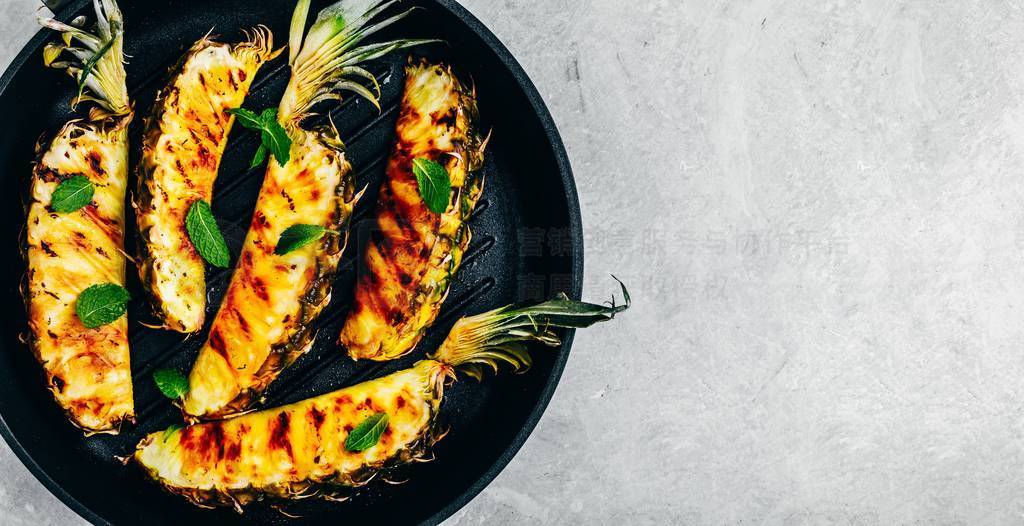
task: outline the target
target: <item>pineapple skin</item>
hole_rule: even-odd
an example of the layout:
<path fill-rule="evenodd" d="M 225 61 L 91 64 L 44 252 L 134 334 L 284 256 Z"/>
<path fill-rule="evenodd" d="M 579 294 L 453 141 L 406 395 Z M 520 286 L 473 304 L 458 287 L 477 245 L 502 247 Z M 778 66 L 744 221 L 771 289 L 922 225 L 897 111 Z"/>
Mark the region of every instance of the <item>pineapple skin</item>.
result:
<path fill-rule="evenodd" d="M 289 163 L 283 166 L 271 158 L 250 227 L 224 300 L 190 374 L 190 390 L 182 406 L 188 415 L 205 419 L 222 417 L 246 410 L 283 369 L 308 350 L 315 335 L 310 326 L 330 300 L 331 287 L 346 241 L 346 235 L 327 235 L 317 242 L 282 256 L 274 254 L 281 233 L 294 224 L 317 224 L 335 232 L 346 233 L 356 199 L 352 169 L 332 128 L 310 131 L 294 128 L 289 132 L 293 140 Z"/>
<path fill-rule="evenodd" d="M 241 512 L 241 506 L 265 496 L 294 499 L 320 494 L 329 498 L 344 488 L 360 486 L 382 470 L 418 459 L 434 441 L 433 426 L 442 397 L 443 383 L 451 369 L 437 361 L 425 360 L 407 370 L 283 407 L 251 413 L 226 420 L 199 424 L 181 429 L 151 433 L 140 442 L 132 457 L 151 477 L 173 493 L 181 495 L 201 506 L 234 506 Z M 364 420 L 379 412 L 388 413 L 388 427 L 377 444 L 362 452 L 349 452 L 344 445 L 350 432 Z"/>
<path fill-rule="evenodd" d="M 152 114 L 146 119 L 142 159 L 137 169 L 138 181 L 137 224 L 141 239 L 139 245 L 139 274 L 157 315 L 168 329 L 184 333 L 195 333 L 204 326 L 206 306 L 205 263 L 189 239 L 185 226 L 185 218 L 192 204 L 199 199 L 210 203 L 221 159 L 235 118 L 226 111 L 241 106 L 260 67 L 275 56 L 270 32 L 259 27 L 250 41 L 235 45 L 219 43 L 205 38 L 197 42 L 182 59 L 172 80 L 158 95 Z"/>
<path fill-rule="evenodd" d="M 407 78 L 397 126 L 397 139 L 388 162 L 386 178 L 380 192 L 375 227 L 372 231 L 356 287 L 354 303 L 338 339 L 353 359 L 390 360 L 406 355 L 413 349 L 436 318 L 471 238 L 471 232 L 466 223 L 482 192 L 482 177 L 477 173 L 482 164 L 486 141 L 478 132 L 475 94 L 459 81 L 449 67 L 423 61 L 407 66 Z M 428 209 L 420 194 L 411 163 L 418 158 L 426 158 L 446 166 L 451 180 L 453 198 L 446 212 L 438 215 Z"/>
<path fill-rule="evenodd" d="M 126 258 L 123 252 L 128 149 L 127 130 L 131 115 L 95 123 L 72 121 L 59 132 L 46 150 L 40 149 L 33 173 L 24 244 L 28 268 L 23 290 L 27 303 L 30 347 L 44 368 L 48 387 L 73 423 L 88 433 L 117 433 L 122 422 L 135 420 L 129 356 L 127 316 L 95 329 L 87 329 L 76 316 L 75 305 L 79 294 L 92 285 L 110 283 L 125 286 Z M 52 194 L 62 180 L 77 174 L 86 176 L 94 185 L 95 193 L 90 205 L 71 213 L 58 214 L 49 210 Z"/>

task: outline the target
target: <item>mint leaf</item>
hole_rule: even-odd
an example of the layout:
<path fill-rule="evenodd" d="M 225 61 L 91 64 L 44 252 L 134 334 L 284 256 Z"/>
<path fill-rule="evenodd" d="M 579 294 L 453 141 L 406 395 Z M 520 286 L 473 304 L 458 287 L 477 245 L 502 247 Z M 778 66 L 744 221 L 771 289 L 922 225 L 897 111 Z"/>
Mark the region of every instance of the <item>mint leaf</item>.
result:
<path fill-rule="evenodd" d="M 275 254 L 280 255 L 284 255 L 310 244 L 322 238 L 325 234 L 329 232 L 326 228 L 317 225 L 297 224 L 287 228 L 281 235 L 275 250 Z"/>
<path fill-rule="evenodd" d="M 280 166 L 284 166 L 289 161 L 290 157 L 291 139 L 281 125 L 275 120 L 266 124 L 261 133 L 261 137 L 263 144 L 275 158 Z"/>
<path fill-rule="evenodd" d="M 51 197 L 51 208 L 54 212 L 61 213 L 68 213 L 76 211 L 88 205 L 91 201 L 94 195 L 94 187 L 90 180 L 84 175 L 74 175 L 58 184 Z"/>
<path fill-rule="evenodd" d="M 273 122 L 277 122 L 278 110 L 272 107 L 264 110 L 260 115 L 261 123 L 266 124 Z"/>
<path fill-rule="evenodd" d="M 250 129 L 259 129 L 262 125 L 262 121 L 259 115 L 245 108 L 236 108 L 232 109 L 228 109 L 227 113 L 234 115 L 239 123 L 244 127 Z"/>
<path fill-rule="evenodd" d="M 124 315 L 127 309 L 127 304 L 130 300 L 130 294 L 126 289 L 119 285 L 108 283 L 91 286 L 83 291 L 77 298 L 75 308 L 77 316 L 85 327 L 93 329 L 112 323 Z"/>
<path fill-rule="evenodd" d="M 214 267 L 227 268 L 230 263 L 230 255 L 225 241 L 218 227 L 209 204 L 202 200 L 197 200 L 191 206 L 186 217 L 186 227 L 190 240 L 201 256 Z"/>
<path fill-rule="evenodd" d="M 257 152 L 250 165 L 250 170 L 259 167 L 266 160 L 267 152 L 266 148 L 262 143 L 257 151 Z"/>
<path fill-rule="evenodd" d="M 277 108 L 271 108 L 265 109 L 259 114 L 243 108 L 228 109 L 229 114 L 235 115 L 242 126 L 260 132 L 261 146 L 250 166 L 255 167 L 262 163 L 267 152 L 273 155 L 280 165 L 284 166 L 290 159 L 290 148 L 292 142 L 286 131 L 277 120 Z"/>
<path fill-rule="evenodd" d="M 357 452 L 362 452 L 376 445 L 388 426 L 389 418 L 386 413 L 376 413 L 366 419 L 352 430 L 346 439 L 345 443 L 345 447 L 348 451 Z"/>
<path fill-rule="evenodd" d="M 451 184 L 450 177 L 446 169 L 437 162 L 424 158 L 416 158 L 413 162 L 413 171 L 418 183 L 420 194 L 429 209 L 438 214 L 444 213 L 448 209 L 451 198 Z"/>
<path fill-rule="evenodd" d="M 187 377 L 182 373 L 175 369 L 158 369 L 153 374 L 154 381 L 159 390 L 168 398 L 174 400 L 184 397 L 189 392 L 189 382 Z"/>

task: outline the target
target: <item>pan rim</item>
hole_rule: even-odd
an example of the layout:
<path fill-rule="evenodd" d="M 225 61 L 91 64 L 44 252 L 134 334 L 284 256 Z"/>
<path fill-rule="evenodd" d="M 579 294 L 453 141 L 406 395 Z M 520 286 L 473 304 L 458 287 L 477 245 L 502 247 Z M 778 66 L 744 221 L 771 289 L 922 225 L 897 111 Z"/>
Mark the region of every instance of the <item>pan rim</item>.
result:
<path fill-rule="evenodd" d="M 581 211 L 571 163 L 554 119 L 538 90 L 522 66 L 498 37 L 474 15 L 456 0 L 429 0 L 440 8 L 447 11 L 463 23 L 480 38 L 512 76 L 537 116 L 557 165 L 565 195 L 572 249 L 569 256 L 572 275 L 570 297 L 577 300 L 582 298 L 584 275 L 584 241 Z M 550 373 L 523 425 L 502 454 L 465 490 L 422 523 L 436 525 L 457 512 L 482 492 L 505 468 L 519 452 L 537 426 L 554 395 L 568 360 L 576 330 L 566 330 L 562 344 L 555 355 Z M 77 499 L 43 470 L 24 446 L 13 434 L 4 415 L 0 413 L 0 435 L 23 464 L 44 487 L 82 518 L 94 524 L 112 524 Z M 0 76 L 0 97 L 5 94 L 13 78 L 25 65 L 29 58 L 42 46 L 49 36 L 46 30 L 40 29 L 18 53 Z M 62 7 L 54 16 L 66 22 L 71 14 L 78 12 L 93 0 L 78 0 Z"/>

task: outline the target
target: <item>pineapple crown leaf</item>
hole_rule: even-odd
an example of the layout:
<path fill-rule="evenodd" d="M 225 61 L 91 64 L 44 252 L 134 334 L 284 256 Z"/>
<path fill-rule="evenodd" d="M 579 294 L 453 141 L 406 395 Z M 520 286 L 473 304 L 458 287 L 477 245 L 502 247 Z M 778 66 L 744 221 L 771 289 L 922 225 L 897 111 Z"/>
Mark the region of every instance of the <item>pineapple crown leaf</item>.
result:
<path fill-rule="evenodd" d="M 96 118 L 131 114 L 131 108 L 126 85 L 123 45 L 123 21 L 121 13 L 114 0 L 93 0 L 97 22 L 89 32 L 81 28 L 85 23 L 84 17 L 78 17 L 69 24 L 48 18 L 39 18 L 40 26 L 61 33 L 61 40 L 47 45 L 43 52 L 44 64 L 50 67 L 65 69 L 78 83 L 78 92 L 73 102 L 74 107 L 83 102 L 95 102 L 102 111 L 92 112 Z M 69 56 L 67 60 L 57 61 L 61 55 Z"/>
<path fill-rule="evenodd" d="M 360 45 L 368 37 L 405 18 L 418 9 L 414 7 L 377 21 L 373 21 L 400 1 L 398 0 L 342 0 L 322 10 L 308 31 L 305 30 L 311 0 L 299 0 L 291 21 L 289 44 L 289 63 L 293 71 L 292 80 L 282 102 L 282 120 L 298 121 L 310 115 L 313 106 L 322 101 L 341 99 L 339 92 L 348 91 L 366 99 L 379 108 L 380 87 L 374 75 L 359 65 L 401 49 L 437 42 L 425 39 L 404 39 Z"/>
<path fill-rule="evenodd" d="M 517 371 L 528 369 L 532 362 L 526 343 L 533 341 L 551 347 L 559 345 L 561 340 L 553 329 L 560 328 L 583 328 L 611 319 L 631 306 L 630 295 L 625 285 L 613 276 L 621 287 L 625 303 L 617 306 L 614 296 L 606 306 L 570 300 L 564 293 L 558 295 L 552 300 L 532 306 L 518 309 L 509 306 L 475 316 L 464 318 L 457 322 L 440 348 L 432 355 L 431 359 L 460 369 L 472 377 L 480 379 L 484 365 L 497 371 L 501 362 L 510 365 Z"/>

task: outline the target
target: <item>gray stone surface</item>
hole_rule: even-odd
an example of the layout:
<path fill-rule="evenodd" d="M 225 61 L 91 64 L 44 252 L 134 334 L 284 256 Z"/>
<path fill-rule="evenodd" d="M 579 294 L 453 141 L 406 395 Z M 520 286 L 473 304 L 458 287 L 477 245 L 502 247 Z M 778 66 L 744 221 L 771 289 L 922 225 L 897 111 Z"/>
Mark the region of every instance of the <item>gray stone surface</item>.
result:
<path fill-rule="evenodd" d="M 576 171 L 587 234 L 587 297 L 602 300 L 613 288 L 612 271 L 632 286 L 636 306 L 617 321 L 580 334 L 562 384 L 534 436 L 498 479 L 448 524 L 770 524 L 1019 523 L 1024 521 L 1024 382 L 1024 328 L 1017 327 L 1024 299 L 1024 12 L 1018 2 L 995 0 L 642 0 L 464 0 L 508 45 L 538 85 L 559 124 Z M 72 524 L 80 521 L 37 483 L 5 446 L 0 446 L 0 521 L 6 524 Z M 0 0 L 0 63 L 5 63 L 30 35 L 33 0 Z"/>

